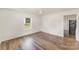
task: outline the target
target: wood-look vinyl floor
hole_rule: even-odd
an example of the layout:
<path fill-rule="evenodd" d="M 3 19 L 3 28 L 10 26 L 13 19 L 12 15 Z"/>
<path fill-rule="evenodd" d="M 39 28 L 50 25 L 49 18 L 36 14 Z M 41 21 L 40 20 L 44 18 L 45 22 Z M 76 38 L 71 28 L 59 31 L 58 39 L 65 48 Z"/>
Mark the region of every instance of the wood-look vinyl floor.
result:
<path fill-rule="evenodd" d="M 65 37 L 63 38 L 58 36 L 47 34 L 49 33 L 39 32 L 37 33 L 36 33 L 26 36 L 18 38 L 5 41 L 3 41 L 0 45 L 0 50 L 78 50 L 79 48 L 79 42 L 76 41 L 75 38 Z"/>

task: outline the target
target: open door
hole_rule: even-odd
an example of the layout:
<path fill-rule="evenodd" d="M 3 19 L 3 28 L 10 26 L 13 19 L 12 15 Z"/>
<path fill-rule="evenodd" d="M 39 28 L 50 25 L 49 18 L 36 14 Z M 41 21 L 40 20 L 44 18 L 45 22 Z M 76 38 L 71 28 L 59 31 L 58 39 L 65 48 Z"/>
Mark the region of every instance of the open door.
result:
<path fill-rule="evenodd" d="M 76 20 L 69 20 L 69 35 L 71 36 L 75 36 L 76 34 Z"/>

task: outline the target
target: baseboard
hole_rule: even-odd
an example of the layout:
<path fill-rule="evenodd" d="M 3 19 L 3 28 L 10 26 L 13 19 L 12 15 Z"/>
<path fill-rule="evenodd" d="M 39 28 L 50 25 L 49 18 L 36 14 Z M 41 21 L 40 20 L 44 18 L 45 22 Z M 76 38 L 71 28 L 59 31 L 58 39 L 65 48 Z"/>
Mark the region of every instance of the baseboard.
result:
<path fill-rule="evenodd" d="M 46 34 L 57 36 L 63 38 L 64 36 L 59 35 L 52 33 L 47 32 L 43 31 L 40 32 L 48 33 Z"/>
<path fill-rule="evenodd" d="M 11 40 L 12 39 L 16 39 L 26 36 L 34 34 L 41 32 L 46 33 L 50 35 L 59 36 L 57 37 L 64 38 L 61 36 L 57 35 L 46 32 L 42 31 L 38 31 L 36 32 L 32 32 L 28 34 L 23 34 L 16 37 L 14 37 L 4 40 L 0 41 L 0 43 L 4 41 Z"/>
<path fill-rule="evenodd" d="M 38 31 L 36 32 L 32 32 L 27 34 L 23 34 L 18 36 L 7 39 L 3 40 L 0 41 L 0 43 L 4 41 L 15 39 L 16 39 L 26 36 L 30 35 L 41 32 L 42 31 Z"/>

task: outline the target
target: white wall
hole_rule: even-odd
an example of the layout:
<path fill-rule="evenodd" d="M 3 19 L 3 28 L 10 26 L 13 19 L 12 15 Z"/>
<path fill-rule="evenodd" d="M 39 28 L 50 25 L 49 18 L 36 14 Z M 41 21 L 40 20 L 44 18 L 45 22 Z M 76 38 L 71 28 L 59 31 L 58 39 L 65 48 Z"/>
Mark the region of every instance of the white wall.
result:
<path fill-rule="evenodd" d="M 79 42 L 79 15 L 78 13 L 77 19 L 77 23 L 76 34 L 76 40 L 78 40 Z"/>
<path fill-rule="evenodd" d="M 40 31 L 40 24 L 41 20 L 40 22 L 40 17 L 37 15 L 38 16 L 30 14 L 22 13 L 8 9 L 0 9 L 0 41 L 2 41 L 14 38 L 24 35 L 25 35 L 36 32 Z M 31 16 L 32 18 L 32 29 L 28 30 L 25 31 L 23 25 L 24 27 L 24 18 L 27 16 Z"/>
<path fill-rule="evenodd" d="M 44 32 L 45 32 L 56 35 L 62 36 L 63 32 L 60 31 L 63 31 L 63 19 L 62 15 L 47 15 L 45 16 L 44 16 L 42 20 L 43 21 L 42 25 L 43 23 L 42 27 L 43 25 L 42 30 Z M 60 29 L 60 27 L 61 27 L 61 28 Z"/>
<path fill-rule="evenodd" d="M 77 20 L 76 18 L 77 22 L 76 35 L 76 40 L 79 40 L 79 10 L 72 10 L 70 11 L 65 11 L 56 13 L 52 13 L 47 15 L 42 16 L 42 22 L 43 20 L 42 26 L 43 26 L 41 30 L 44 32 L 45 32 L 55 35 L 62 36 L 63 38 L 64 34 L 64 17 L 63 19 L 64 15 L 69 15 L 76 14 L 77 16 Z"/>

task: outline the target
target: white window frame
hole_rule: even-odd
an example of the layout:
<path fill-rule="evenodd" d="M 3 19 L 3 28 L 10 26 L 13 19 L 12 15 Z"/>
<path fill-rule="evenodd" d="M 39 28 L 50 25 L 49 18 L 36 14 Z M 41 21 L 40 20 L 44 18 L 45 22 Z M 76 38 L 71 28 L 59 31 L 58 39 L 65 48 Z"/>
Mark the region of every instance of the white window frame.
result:
<path fill-rule="evenodd" d="M 29 15 L 29 17 L 25 17 L 24 20 L 24 30 L 28 30 L 32 29 L 32 19 Z M 30 28 L 25 28 L 25 24 L 26 18 L 30 18 Z"/>

